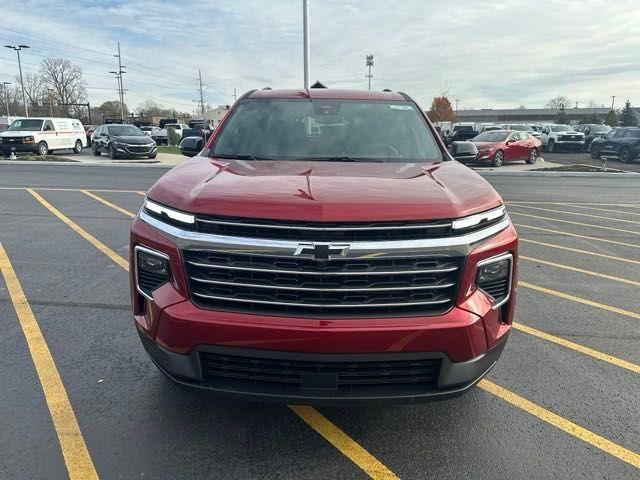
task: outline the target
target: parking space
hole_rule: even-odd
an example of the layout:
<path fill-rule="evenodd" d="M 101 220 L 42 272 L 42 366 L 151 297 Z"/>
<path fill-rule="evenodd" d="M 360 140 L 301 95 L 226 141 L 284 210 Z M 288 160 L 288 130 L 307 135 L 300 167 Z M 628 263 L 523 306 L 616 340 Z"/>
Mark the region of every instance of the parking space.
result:
<path fill-rule="evenodd" d="M 155 168 L 0 165 L 0 321 L 3 361 L 0 365 L 0 413 L 4 419 L 0 435 L 0 478 L 93 478 L 123 478 L 183 479 L 220 478 L 582 478 L 637 479 L 640 467 L 640 296 L 640 205 L 635 178 L 486 176 L 504 197 L 521 239 L 516 324 L 504 354 L 492 372 L 470 394 L 439 403 L 358 408 L 319 408 L 234 402 L 184 390 L 166 381 L 143 352 L 130 316 L 127 268 L 129 223 L 142 202 L 144 192 L 165 170 Z M 16 298 L 16 284 L 24 291 L 24 299 Z M 60 385 L 56 385 L 53 370 L 59 372 Z"/>

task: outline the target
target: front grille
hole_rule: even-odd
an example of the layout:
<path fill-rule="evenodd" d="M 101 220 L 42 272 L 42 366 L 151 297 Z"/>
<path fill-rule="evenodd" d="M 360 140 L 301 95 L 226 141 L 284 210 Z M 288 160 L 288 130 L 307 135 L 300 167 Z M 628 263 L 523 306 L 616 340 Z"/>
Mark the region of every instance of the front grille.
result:
<path fill-rule="evenodd" d="M 408 258 L 371 258 L 357 259 L 341 258 L 321 261 L 305 258 L 247 254 L 237 254 L 200 250 L 184 250 L 183 254 L 192 302 L 200 307 L 209 309 L 305 316 L 342 316 L 437 315 L 450 309 L 454 301 L 463 258 L 443 255 L 419 256 Z"/>
<path fill-rule="evenodd" d="M 254 219 L 231 217 L 218 217 L 203 215 L 196 215 L 196 227 L 199 232 L 231 236 L 297 240 L 302 241 L 309 240 L 318 242 L 327 241 L 373 241 L 436 238 L 450 236 L 452 222 L 448 220 L 436 221 L 369 222 L 338 223 L 332 222 L 309 222 L 305 221 Z"/>
<path fill-rule="evenodd" d="M 582 137 L 578 135 L 561 135 L 563 136 L 559 136 L 559 140 L 562 141 L 578 141 L 582 140 Z"/>
<path fill-rule="evenodd" d="M 209 352 L 200 352 L 200 361 L 205 384 L 230 385 L 248 390 L 261 387 L 290 389 L 294 391 L 306 388 L 356 392 L 361 389 L 371 386 L 381 387 L 436 387 L 442 359 L 427 358 L 417 359 L 413 358 L 399 359 L 397 355 L 391 360 L 376 359 L 367 361 L 359 360 L 327 361 L 318 360 L 319 355 L 315 355 L 314 360 L 284 359 L 224 354 Z M 298 359 L 304 354 L 297 354 Z"/>
<path fill-rule="evenodd" d="M 142 146 L 127 146 L 126 148 L 129 152 L 134 153 L 146 153 L 150 152 L 151 148 L 152 147 Z"/>

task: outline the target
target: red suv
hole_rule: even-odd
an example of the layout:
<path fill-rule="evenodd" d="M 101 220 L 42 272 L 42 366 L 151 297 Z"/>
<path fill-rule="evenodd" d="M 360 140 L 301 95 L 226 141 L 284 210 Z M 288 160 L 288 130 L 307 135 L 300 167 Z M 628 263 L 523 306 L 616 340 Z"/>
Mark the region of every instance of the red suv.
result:
<path fill-rule="evenodd" d="M 499 195 L 480 176 L 451 158 L 430 121 L 416 103 L 404 93 L 310 89 L 249 91 L 232 108 L 199 154 L 167 173 L 151 188 L 131 228 L 130 250 L 133 315 L 144 347 L 163 374 L 182 384 L 243 398 L 317 404 L 440 399 L 466 392 L 492 368 L 504 348 L 513 318 L 518 238 Z"/>

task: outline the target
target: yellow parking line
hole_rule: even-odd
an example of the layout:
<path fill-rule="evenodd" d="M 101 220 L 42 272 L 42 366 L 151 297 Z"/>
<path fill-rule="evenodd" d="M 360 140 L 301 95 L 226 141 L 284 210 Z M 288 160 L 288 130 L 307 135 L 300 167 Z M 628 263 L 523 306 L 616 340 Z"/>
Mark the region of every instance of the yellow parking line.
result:
<path fill-rule="evenodd" d="M 637 265 L 640 265 L 640 261 L 596 252 L 573 248 L 555 244 L 527 239 L 520 237 L 518 241 L 552 248 L 569 251 L 577 253 L 600 257 L 605 258 L 610 260 L 614 260 Z"/>
<path fill-rule="evenodd" d="M 507 201 L 504 203 L 511 204 L 526 204 L 559 205 L 585 205 L 608 206 L 615 206 L 635 208 L 640 208 L 640 204 L 624 203 L 603 203 L 581 202 L 572 202 L 566 203 L 547 201 Z"/>
<path fill-rule="evenodd" d="M 640 282 L 624 278 L 593 271 L 579 268 L 568 265 L 553 262 L 521 255 L 519 255 L 519 259 L 529 261 L 562 269 L 593 276 L 636 286 L 640 286 Z"/>
<path fill-rule="evenodd" d="M 635 244 L 595 237 L 563 231 L 552 229 L 523 224 L 514 223 L 515 226 L 519 228 L 527 228 L 540 231 L 579 238 L 606 243 L 635 248 L 640 248 L 640 244 Z"/>
<path fill-rule="evenodd" d="M 485 379 L 478 384 L 480 388 L 500 398 L 510 404 L 567 433 L 572 436 L 581 440 L 599 449 L 604 452 L 617 458 L 637 468 L 640 468 L 640 455 L 586 429 L 540 406 L 502 387 Z"/>
<path fill-rule="evenodd" d="M 519 286 L 537 291 L 585 305 L 615 313 L 635 319 L 640 319 L 640 314 L 635 312 L 604 304 L 587 299 L 551 289 L 539 286 L 523 281 L 518 281 Z"/>
<path fill-rule="evenodd" d="M 513 322 L 513 328 L 536 337 L 545 340 L 605 362 L 631 371 L 635 373 L 640 373 L 640 365 L 618 358 L 613 356 L 570 341 L 565 339 L 548 333 L 518 322 Z"/>
<path fill-rule="evenodd" d="M 134 192 L 140 194 L 138 195 L 146 196 L 146 192 L 144 191 L 138 191 Z"/>
<path fill-rule="evenodd" d="M 117 264 L 126 270 L 128 270 L 128 261 L 126 260 L 81 227 L 67 217 L 36 192 L 32 189 L 25 189 L 55 216 L 76 232 L 83 238 L 89 242 L 104 254 Z"/>
<path fill-rule="evenodd" d="M 123 214 L 132 218 L 136 216 L 134 213 L 127 210 L 118 206 L 99 196 L 87 190 L 81 190 L 81 192 L 90 197 L 115 210 Z"/>
<path fill-rule="evenodd" d="M 555 204 L 553 205 L 567 206 L 573 208 L 577 208 L 590 210 L 607 212 L 612 213 L 616 213 L 628 215 L 640 216 L 640 212 L 630 212 L 622 210 L 605 209 L 596 207 L 582 205 L 570 204 Z"/>
<path fill-rule="evenodd" d="M 634 224 L 640 224 L 640 221 L 636 221 L 627 219 L 622 219 L 608 216 L 596 215 L 588 214 L 584 213 L 561 210 L 550 209 L 544 208 L 521 204 L 509 204 L 515 207 L 520 208 L 530 209 L 548 212 L 553 212 L 585 217 L 593 218 L 598 219 L 602 219 L 610 221 L 620 222 Z"/>
<path fill-rule="evenodd" d="M 636 235 L 640 235 L 640 231 L 635 231 L 604 226 L 593 224 L 572 221 L 554 218 L 534 215 L 517 212 L 509 211 L 509 215 L 515 215 L 546 220 L 556 222 L 569 224 L 588 227 L 620 232 L 633 234 Z"/>
<path fill-rule="evenodd" d="M 31 355 L 44 395 L 59 442 L 66 467 L 71 480 L 97 480 L 98 476 L 79 427 L 75 414 L 71 405 L 65 388 L 50 351 L 6 252 L 0 242 L 0 269 Z M 28 418 L 24 424 L 29 423 Z"/>
<path fill-rule="evenodd" d="M 352 461 L 373 479 L 399 479 L 396 475 L 356 442 L 322 415 L 314 407 L 306 406 L 290 405 L 289 408 L 294 412 L 312 428 Z"/>
<path fill-rule="evenodd" d="M 78 188 L 47 187 L 46 186 L 30 185 L 31 186 L 19 187 L 6 187 L 0 186 L 0 190 L 20 190 L 35 189 L 43 191 L 68 191 L 77 192 L 83 190 Z M 105 189 L 91 188 L 90 190 L 96 192 L 119 193 L 140 193 L 136 190 Z"/>

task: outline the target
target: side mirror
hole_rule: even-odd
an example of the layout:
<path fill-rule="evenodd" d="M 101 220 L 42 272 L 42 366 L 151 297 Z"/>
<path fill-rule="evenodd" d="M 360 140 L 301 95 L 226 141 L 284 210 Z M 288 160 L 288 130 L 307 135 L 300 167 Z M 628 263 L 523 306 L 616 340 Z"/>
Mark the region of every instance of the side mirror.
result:
<path fill-rule="evenodd" d="M 192 136 L 190 137 L 186 137 L 180 142 L 179 147 L 181 153 L 185 156 L 191 157 L 195 156 L 202 150 L 204 146 L 204 142 L 202 137 L 198 136 Z"/>
<path fill-rule="evenodd" d="M 452 156 L 457 160 L 462 162 L 467 161 L 471 161 L 475 159 L 478 153 L 478 149 L 474 143 L 465 141 L 456 141 L 452 143 L 451 149 L 452 151 Z"/>
<path fill-rule="evenodd" d="M 515 143 L 517 140 L 513 138 L 511 138 L 507 140 L 506 143 L 509 144 Z"/>

